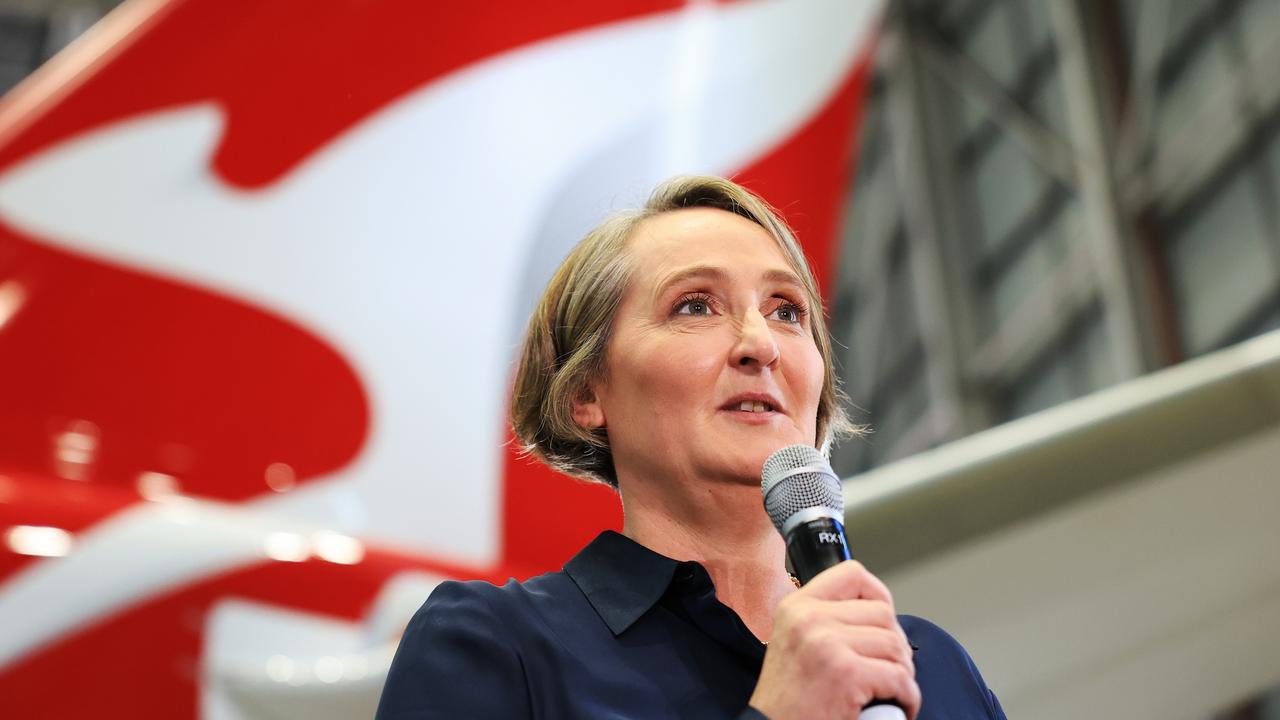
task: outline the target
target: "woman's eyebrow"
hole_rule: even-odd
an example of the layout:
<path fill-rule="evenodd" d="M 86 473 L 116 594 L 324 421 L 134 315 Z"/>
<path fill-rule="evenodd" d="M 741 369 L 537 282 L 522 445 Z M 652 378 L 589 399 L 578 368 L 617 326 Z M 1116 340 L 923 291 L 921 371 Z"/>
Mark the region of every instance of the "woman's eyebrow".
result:
<path fill-rule="evenodd" d="M 718 282 L 722 282 L 728 278 L 728 272 L 721 267 L 708 265 L 698 265 L 674 270 L 662 278 L 655 286 L 653 297 L 657 298 L 664 294 L 669 287 L 691 279 L 706 279 Z M 792 271 L 781 269 L 772 269 L 765 272 L 762 276 L 762 280 L 768 283 L 782 284 L 791 286 L 799 290 L 803 290 L 805 286 L 799 277 Z"/>
<path fill-rule="evenodd" d="M 789 285 L 799 290 L 805 290 L 805 285 L 795 273 L 788 270 L 774 269 L 764 273 L 763 278 L 766 282 Z"/>
<path fill-rule="evenodd" d="M 720 267 L 707 265 L 699 265 L 675 270 L 664 277 L 655 285 L 654 298 L 660 297 L 670 286 L 695 278 L 703 278 L 719 282 L 724 281 L 728 276 L 727 271 Z"/>

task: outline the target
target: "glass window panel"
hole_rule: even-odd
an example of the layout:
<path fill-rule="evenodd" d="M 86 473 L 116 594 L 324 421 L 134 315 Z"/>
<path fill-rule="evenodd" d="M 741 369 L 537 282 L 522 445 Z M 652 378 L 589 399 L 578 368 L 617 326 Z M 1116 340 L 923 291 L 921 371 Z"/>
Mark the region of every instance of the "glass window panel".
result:
<path fill-rule="evenodd" d="M 1280 133 L 1273 133 L 1268 145 L 1267 156 L 1268 154 L 1270 162 L 1271 183 L 1272 195 L 1271 200 L 1274 216 L 1280 216 Z M 1275 229 L 1278 233 L 1280 229 Z"/>
<path fill-rule="evenodd" d="M 904 0 L 904 4 L 909 11 L 915 13 L 927 14 L 936 17 L 941 18 L 946 16 L 956 3 L 945 0 Z"/>
<path fill-rule="evenodd" d="M 1132 45 L 1140 22 L 1165 22 L 1165 37 L 1162 42 L 1166 49 L 1189 31 L 1189 30 L 1217 0 L 1123 0 L 1119 5 L 1126 32 Z"/>
<path fill-rule="evenodd" d="M 859 235 L 858 240 L 865 242 L 892 222 L 899 212 L 896 183 L 892 154 L 893 133 L 886 130 L 883 113 L 877 111 L 874 124 L 867 128 L 867 135 L 864 139 L 858 164 L 858 181 L 855 185 L 851 208 Z"/>
<path fill-rule="evenodd" d="M 872 379 L 868 376 L 875 371 L 876 354 L 881 344 L 879 338 L 871 337 L 871 332 L 880 325 L 868 316 L 870 305 L 863 303 L 856 308 L 846 357 L 851 358 L 846 368 L 846 377 L 857 378 L 852 387 L 860 387 L 866 384 L 865 380 Z"/>
<path fill-rule="evenodd" d="M 1152 10 L 1158 10 L 1164 8 L 1167 13 L 1166 36 L 1166 44 L 1175 43 L 1190 30 L 1192 26 L 1201 22 L 1212 6 L 1219 4 L 1217 0 L 1145 0 L 1149 4 L 1154 4 Z"/>
<path fill-rule="evenodd" d="M 977 26 L 967 38 L 966 54 L 971 58 L 1004 87 L 1011 87 L 1019 71 L 1019 62 L 1012 44 L 1013 33 L 1009 21 L 1009 11 L 1007 2 L 996 2 L 984 12 Z"/>
<path fill-rule="evenodd" d="M 1043 367 L 1037 368 L 1011 388 L 1008 411 L 1010 419 L 1021 417 L 1071 399 L 1072 395 L 1071 369 L 1063 359 L 1057 359 Z"/>
<path fill-rule="evenodd" d="M 1045 77 L 1042 83 L 1036 89 L 1031 101 L 1032 112 L 1052 129 L 1062 136 L 1068 136 L 1069 129 L 1060 69 L 1056 65 Z"/>
<path fill-rule="evenodd" d="M 60 3 L 53 6 L 49 14 L 49 32 L 47 37 L 45 51 L 47 57 L 59 52 L 87 30 L 102 17 L 102 9 L 83 3 Z"/>
<path fill-rule="evenodd" d="M 1171 142 L 1178 131 L 1190 120 L 1196 116 L 1198 110 L 1208 102 L 1219 102 L 1225 100 L 1221 90 L 1227 87 L 1222 80 L 1232 76 L 1235 70 L 1222 37 L 1215 35 L 1194 50 L 1195 54 L 1166 90 L 1160 99 L 1156 121 L 1158 142 Z"/>
<path fill-rule="evenodd" d="M 1014 7 L 1022 10 L 1027 33 L 1027 45 L 1029 52 L 1036 52 L 1045 46 L 1052 43 L 1052 20 L 1048 3 L 1043 0 L 1032 0 L 1028 2 L 1014 2 Z"/>
<path fill-rule="evenodd" d="M 1046 246 L 1051 245 L 1051 238 L 1038 238 L 1021 252 L 1016 260 L 995 278 L 992 284 L 991 303 L 991 332 L 995 332 L 1005 322 L 1032 296 L 1035 289 L 1052 271 L 1056 261 L 1057 249 Z"/>
<path fill-rule="evenodd" d="M 919 333 L 914 300 L 914 284 L 906 254 L 910 248 L 902 247 L 898 251 L 902 253 L 902 257 L 896 257 L 891 265 L 887 293 L 886 321 L 884 325 L 884 339 L 886 368 L 900 362 L 918 339 Z"/>
<path fill-rule="evenodd" d="M 1258 334 L 1261 334 L 1275 330 L 1280 329 L 1280 307 L 1277 307 L 1263 322 L 1259 329 Z"/>
<path fill-rule="evenodd" d="M 977 206 L 983 229 L 983 243 L 988 250 L 998 247 L 1019 220 L 1023 218 L 1039 196 L 1043 185 L 1041 174 L 1021 149 L 1006 136 L 1001 135 L 983 157 L 979 159 L 975 172 L 975 190 L 977 194 Z"/>
<path fill-rule="evenodd" d="M 1120 15 L 1124 31 L 1128 38 L 1131 47 L 1134 45 L 1133 40 L 1136 34 L 1135 30 L 1138 24 L 1142 7 L 1148 0 L 1120 0 L 1117 4 L 1120 11 Z"/>
<path fill-rule="evenodd" d="M 882 92 L 874 100 L 869 100 L 865 118 L 861 126 L 856 165 L 856 170 L 860 178 L 864 175 L 878 171 L 881 163 L 888 161 L 893 134 L 888 132 Z"/>
<path fill-rule="evenodd" d="M 1076 384 L 1076 395 L 1082 395 L 1109 386 L 1115 382 L 1117 378 L 1113 357 L 1106 339 L 1105 328 L 1100 313 L 1092 318 L 1084 330 L 1079 336 L 1071 353 L 1071 362 L 1074 367 Z"/>
<path fill-rule="evenodd" d="M 945 128 L 953 150 L 958 152 L 963 144 L 969 140 L 982 126 L 988 116 L 987 107 L 976 95 L 949 81 L 941 81 L 931 85 L 930 89 L 937 88 L 936 97 L 930 99 L 929 106 L 937 110 L 929 122 Z"/>
<path fill-rule="evenodd" d="M 939 0 L 930 7 L 921 4 L 919 10 L 930 13 L 938 19 L 943 26 L 954 27 L 960 20 L 973 11 L 974 7 L 987 0 Z"/>
<path fill-rule="evenodd" d="M 1043 364 L 1034 367 L 1010 389 L 1008 410 L 1011 418 L 1020 417 L 1072 399 L 1109 385 L 1115 381 L 1114 365 L 1105 338 L 1101 313 L 1095 311 L 1071 324 Z"/>
<path fill-rule="evenodd" d="M 857 335 L 857 328 L 852 327 L 850 318 L 853 313 L 849 313 L 831 324 L 831 338 L 835 360 L 837 375 L 846 391 L 850 388 L 849 379 L 861 377 L 861 369 L 858 354 L 855 350 L 859 344 L 853 340 Z M 844 327 L 837 327 L 838 321 L 843 321 Z"/>
<path fill-rule="evenodd" d="M 951 91 L 950 95 L 952 102 L 958 105 L 960 109 L 959 119 L 960 125 L 955 136 L 957 144 L 962 143 L 971 137 L 982 125 L 988 116 L 987 106 L 976 95 L 948 86 Z M 956 116 L 952 113 L 946 113 L 939 122 L 948 123 L 953 122 Z"/>
<path fill-rule="evenodd" d="M 993 279 L 990 300 L 993 331 L 1007 320 L 1034 295 L 1035 290 L 1040 287 L 1062 260 L 1067 246 L 1068 228 L 1074 225 L 1070 217 L 1079 212 L 1074 203 L 1063 207 L 1021 253 Z"/>
<path fill-rule="evenodd" d="M 868 206 L 859 204 L 863 199 L 869 185 L 869 178 L 860 175 L 859 182 L 847 189 L 845 197 L 845 210 L 843 219 L 837 282 L 841 284 L 851 284 L 857 281 L 861 274 L 859 270 L 867 253 L 866 232 L 866 214 L 870 211 Z"/>
<path fill-rule="evenodd" d="M 1244 326 L 1227 341 L 1229 342 L 1250 338 L 1261 335 L 1280 328 L 1280 297 L 1272 299 L 1262 311 L 1260 315 Z"/>
<path fill-rule="evenodd" d="M 0 94 L 2 94 L 18 84 L 28 74 L 29 69 L 21 66 L 9 64 L 9 65 L 0 64 Z"/>
<path fill-rule="evenodd" d="M 1239 25 L 1242 29 L 1243 44 L 1251 62 L 1257 67 L 1269 72 L 1275 69 L 1267 66 L 1266 60 L 1276 57 L 1275 49 L 1280 40 L 1280 4 L 1274 0 L 1244 0 L 1240 13 Z"/>
<path fill-rule="evenodd" d="M 1182 228 L 1174 230 L 1168 247 L 1170 268 L 1179 306 L 1180 324 L 1188 353 L 1197 354 L 1210 350 L 1218 339 L 1268 295 L 1277 283 L 1275 264 L 1265 236 L 1255 185 L 1250 172 L 1240 172 Z"/>
<path fill-rule="evenodd" d="M 1280 720 L 1280 687 L 1270 689 L 1259 703 L 1259 708 L 1257 716 L 1257 720 Z"/>
<path fill-rule="evenodd" d="M 922 369 L 909 375 L 908 379 L 892 392 L 884 395 L 892 399 L 878 417 L 872 417 L 870 421 L 873 431 L 870 440 L 872 445 L 871 460 L 873 464 L 879 464 L 891 458 L 893 447 L 923 414 L 928 404 L 927 386 Z"/>
<path fill-rule="evenodd" d="M 1280 686 L 1265 690 L 1243 702 L 1233 702 L 1230 708 L 1216 712 L 1212 716 L 1212 720 L 1280 720 Z"/>
<path fill-rule="evenodd" d="M 0 64 L 16 66 L 30 72 L 40 58 L 40 51 L 43 45 L 45 31 L 43 22 L 35 18 L 0 14 Z"/>
<path fill-rule="evenodd" d="M 842 443 L 834 447 L 831 456 L 831 466 L 840 478 L 848 478 L 860 472 L 866 468 L 866 464 L 863 459 L 867 451 L 867 440 L 861 437 L 845 438 Z M 848 407 L 847 412 L 856 419 L 857 408 Z"/>
<path fill-rule="evenodd" d="M 885 242 L 886 236 L 897 223 L 900 212 L 894 177 L 889 170 L 890 163 L 882 163 L 878 171 L 874 173 L 857 186 L 854 193 L 851 221 L 854 235 L 850 240 L 868 249 L 879 247 Z"/>

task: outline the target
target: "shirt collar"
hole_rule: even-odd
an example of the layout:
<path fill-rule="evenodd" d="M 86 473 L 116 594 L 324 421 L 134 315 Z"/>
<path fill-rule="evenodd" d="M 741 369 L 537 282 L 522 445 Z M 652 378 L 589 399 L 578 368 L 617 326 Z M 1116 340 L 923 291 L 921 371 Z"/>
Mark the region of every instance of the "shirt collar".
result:
<path fill-rule="evenodd" d="M 582 591 L 597 613 L 617 637 L 657 603 L 670 585 L 679 562 L 661 555 L 614 531 L 604 531 L 564 566 L 564 570 Z"/>
<path fill-rule="evenodd" d="M 661 555 L 610 529 L 601 533 L 566 564 L 563 569 L 584 594 L 597 613 L 616 636 L 625 631 L 658 602 L 671 584 L 678 567 L 697 563 L 683 563 Z M 921 649 L 914 637 L 908 640 L 914 654 Z"/>

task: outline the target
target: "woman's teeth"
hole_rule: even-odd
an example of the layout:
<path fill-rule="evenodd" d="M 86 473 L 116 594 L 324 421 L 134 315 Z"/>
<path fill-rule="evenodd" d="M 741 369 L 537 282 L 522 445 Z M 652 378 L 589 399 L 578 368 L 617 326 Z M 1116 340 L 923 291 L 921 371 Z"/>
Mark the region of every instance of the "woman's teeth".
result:
<path fill-rule="evenodd" d="M 745 412 L 764 412 L 767 410 L 771 412 L 772 408 L 768 403 L 757 401 L 742 401 L 738 409 Z"/>

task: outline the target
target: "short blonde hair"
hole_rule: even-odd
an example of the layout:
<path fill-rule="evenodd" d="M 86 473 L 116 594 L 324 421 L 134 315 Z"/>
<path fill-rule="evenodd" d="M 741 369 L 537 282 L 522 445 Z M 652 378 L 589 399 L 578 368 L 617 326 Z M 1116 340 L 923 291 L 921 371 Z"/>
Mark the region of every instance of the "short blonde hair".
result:
<path fill-rule="evenodd" d="M 514 432 L 526 451 L 558 470 L 574 477 L 618 487 L 606 429 L 586 430 L 573 419 L 573 402 L 585 394 L 591 381 L 604 377 L 606 353 L 614 318 L 631 280 L 632 258 L 626 250 L 629 239 L 639 224 L 654 216 L 686 208 L 705 207 L 727 211 L 758 224 L 774 238 L 793 271 L 802 279 L 809 307 L 823 308 L 816 281 L 792 232 L 769 205 L 741 185 L 715 176 L 682 176 L 665 181 L 656 188 L 642 209 L 615 214 L 587 234 L 571 251 L 553 276 L 530 317 L 515 379 L 511 416 Z M 825 318 L 815 311 L 811 325 L 813 336 L 824 363 L 825 378 L 817 412 L 817 446 L 825 450 L 833 438 L 857 432 L 843 410 Z"/>

